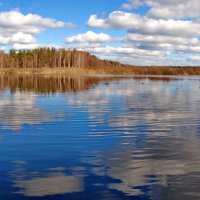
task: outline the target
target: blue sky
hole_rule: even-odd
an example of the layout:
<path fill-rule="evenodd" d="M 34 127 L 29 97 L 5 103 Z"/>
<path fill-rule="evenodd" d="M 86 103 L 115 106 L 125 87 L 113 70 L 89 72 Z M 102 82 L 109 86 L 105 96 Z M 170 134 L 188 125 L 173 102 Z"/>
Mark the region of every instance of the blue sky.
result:
<path fill-rule="evenodd" d="M 34 48 L 44 46 L 52 46 L 69 49 L 76 48 L 80 50 L 84 50 L 103 58 L 113 59 L 125 63 L 129 63 L 137 65 L 199 65 L 200 59 L 200 44 L 199 40 L 200 34 L 200 4 L 199 0 L 111 0 L 101 0 L 97 1 L 93 0 L 75 0 L 71 1 L 61 0 L 56 1 L 50 0 L 0 0 L 0 48 L 6 50 L 11 48 L 22 49 Z"/>
<path fill-rule="evenodd" d="M 15 9 L 19 9 L 23 14 L 34 13 L 38 14 L 41 16 L 54 19 L 59 20 L 66 22 L 71 22 L 77 26 L 71 29 L 66 29 L 66 28 L 54 30 L 47 30 L 46 33 L 48 34 L 42 34 L 37 36 L 41 43 L 45 43 L 52 42 L 50 41 L 57 39 L 53 44 L 60 45 L 64 43 L 64 38 L 71 35 L 76 34 L 87 31 L 89 29 L 86 24 L 87 21 L 91 14 L 95 14 L 104 15 L 108 14 L 113 11 L 117 8 L 120 8 L 124 1 L 122 0 L 111 0 L 109 4 L 107 0 L 101 0 L 97 1 L 93 0 L 86 0 L 83 4 L 83 0 L 76 0 L 72 1 L 60 0 L 57 1 L 49 0 L 6 0 L 1 0 L 2 5 L 0 8 L 1 11 L 9 11 Z M 119 35 L 117 31 L 112 34 Z M 91 27 L 90 30 L 94 30 Z M 100 31 L 96 30 L 98 32 Z"/>

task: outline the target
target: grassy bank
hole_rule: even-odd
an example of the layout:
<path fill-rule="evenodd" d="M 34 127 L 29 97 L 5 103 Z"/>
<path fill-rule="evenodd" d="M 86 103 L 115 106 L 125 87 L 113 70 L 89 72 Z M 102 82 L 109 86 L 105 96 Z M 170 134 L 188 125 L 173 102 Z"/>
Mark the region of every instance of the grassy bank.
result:
<path fill-rule="evenodd" d="M 155 66 L 147 67 L 138 67 L 117 62 L 118 61 L 103 60 L 87 52 L 72 50 L 49 48 L 40 48 L 32 50 L 22 50 L 16 51 L 11 49 L 9 52 L 0 51 L 0 74 L 45 74 L 49 75 L 56 74 L 116 74 L 139 75 L 143 74 L 154 75 L 200 75 L 200 67 L 159 67 Z"/>
<path fill-rule="evenodd" d="M 86 69 L 72 68 L 25 68 L 27 69 L 22 68 L 16 69 L 18 68 L 9 68 L 5 69 L 0 69 L 0 74 L 22 74 L 26 75 L 33 74 L 50 75 L 57 74 L 92 74 L 93 72 L 93 70 Z"/>
<path fill-rule="evenodd" d="M 121 75 L 119 74 L 126 75 L 143 75 L 141 74 L 148 75 L 200 75 L 200 68 L 198 67 L 122 67 L 118 66 L 116 67 L 103 67 L 83 68 L 72 67 L 70 68 L 1 68 L 0 70 L 0 74 L 41 74 L 45 75 L 62 74 L 112 74 L 116 74 Z"/>

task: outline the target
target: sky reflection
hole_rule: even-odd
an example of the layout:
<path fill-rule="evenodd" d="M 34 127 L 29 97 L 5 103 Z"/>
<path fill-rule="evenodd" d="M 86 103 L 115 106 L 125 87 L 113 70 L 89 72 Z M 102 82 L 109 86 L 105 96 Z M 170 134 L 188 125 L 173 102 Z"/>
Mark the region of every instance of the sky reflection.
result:
<path fill-rule="evenodd" d="M 0 96 L 0 127 L 3 129 L 8 129 L 17 130 L 21 129 L 24 124 L 30 124 L 28 125 L 39 124 L 43 124 L 41 123 L 53 121 L 55 117 L 62 116 L 62 113 L 56 112 L 51 113 L 47 112 L 41 107 L 36 104 L 37 99 L 37 95 L 33 93 L 24 92 L 20 92 L 18 91 L 11 95 L 7 93 L 4 93 L 6 94 Z"/>
<path fill-rule="evenodd" d="M 56 80 L 52 78 L 43 80 L 57 83 L 60 89 L 47 92 L 42 89 L 32 87 L 33 82 L 29 83 L 30 88 L 20 91 L 17 86 L 15 92 L 7 90 L 0 93 L 0 137 L 4 138 L 1 143 L 0 151 L 1 155 L 1 183 L 7 189 L 0 191 L 0 197 L 12 199 L 27 199 L 31 197 L 46 199 L 136 199 L 182 199 L 199 198 L 198 187 L 200 183 L 200 160 L 199 156 L 200 146 L 200 105 L 199 91 L 200 87 L 200 78 L 196 77 L 192 79 L 187 77 L 167 79 L 139 77 L 119 78 L 102 78 L 83 77 L 64 79 L 56 77 Z M 61 89 L 59 84 L 65 80 L 70 80 L 71 86 L 67 85 L 63 88 L 68 88 L 68 92 Z M 85 87 L 73 90 L 73 86 L 77 87 L 79 82 L 85 83 Z M 9 130 L 21 132 L 17 138 Z M 37 81 L 42 81 L 41 76 Z"/>

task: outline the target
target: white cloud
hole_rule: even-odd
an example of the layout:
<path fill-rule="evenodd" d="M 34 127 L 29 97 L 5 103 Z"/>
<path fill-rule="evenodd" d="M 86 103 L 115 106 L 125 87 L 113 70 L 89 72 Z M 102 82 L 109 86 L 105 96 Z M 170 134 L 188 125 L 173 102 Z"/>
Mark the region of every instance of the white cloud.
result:
<path fill-rule="evenodd" d="M 155 41 L 145 42 L 147 41 L 141 42 L 125 42 L 118 46 L 106 45 L 98 43 L 82 43 L 67 45 L 66 49 L 73 49 L 75 48 L 81 51 L 86 51 L 103 59 L 116 60 L 120 62 L 125 63 L 137 65 L 165 65 L 169 66 L 178 65 L 185 65 L 189 66 L 194 65 L 196 66 L 199 65 L 199 61 L 200 47 L 199 42 L 193 46 L 191 44 L 196 42 L 196 40 L 191 39 L 182 44 L 181 43 L 181 38 L 176 38 L 180 41 L 177 42 L 173 41 L 173 38 L 165 38 L 161 43 Z M 171 43 L 167 43 L 168 39 Z M 169 40 L 172 39 L 172 41 Z"/>
<path fill-rule="evenodd" d="M 24 49 L 28 49 L 26 50 L 30 49 L 34 49 L 38 47 L 39 45 L 37 43 L 31 44 L 32 43 L 28 44 L 14 43 L 13 45 L 13 49 L 17 50 Z"/>
<path fill-rule="evenodd" d="M 161 58 L 166 57 L 170 55 L 170 52 L 163 52 L 159 50 L 152 50 L 144 49 L 140 49 L 135 46 L 127 46 L 123 45 L 115 47 L 108 45 L 104 45 L 97 43 L 87 44 L 84 43 L 76 45 L 68 46 L 65 48 L 72 49 L 76 48 L 81 51 L 86 51 L 91 53 L 102 58 L 106 58 L 108 59 L 120 61 L 124 63 L 127 63 L 136 64 L 132 58 L 140 58 L 142 57 L 151 62 L 148 63 L 152 63 L 153 58 Z M 132 59 L 127 59 L 127 58 L 131 58 Z M 138 61 L 137 64 L 139 64 Z"/>
<path fill-rule="evenodd" d="M 121 46 L 117 47 L 107 46 L 100 46 L 102 47 L 97 47 L 90 49 L 88 48 L 89 51 L 93 53 L 99 53 L 107 55 L 117 55 L 117 54 L 121 56 L 122 55 L 127 55 L 127 54 L 131 55 L 135 55 L 152 56 L 160 56 L 164 54 L 166 54 L 165 53 L 158 51 L 150 51 L 142 49 L 140 49 L 132 47 L 125 47 Z"/>
<path fill-rule="evenodd" d="M 165 43 L 170 44 L 181 44 L 198 45 L 200 44 L 198 39 L 197 38 L 193 38 L 177 37 L 166 36 L 156 35 L 158 36 L 152 35 L 148 35 L 136 34 L 130 33 L 126 36 L 126 40 L 129 42 L 139 42 L 146 43 L 161 44 Z"/>
<path fill-rule="evenodd" d="M 193 38 L 177 37 L 165 36 L 155 35 L 157 36 L 151 35 L 145 35 L 129 33 L 125 38 L 123 41 L 127 43 L 125 44 L 130 46 L 134 45 L 139 46 L 137 47 L 150 50 L 165 51 L 174 51 L 174 53 L 199 53 L 200 45 L 200 40 L 199 42 L 198 38 Z"/>
<path fill-rule="evenodd" d="M 47 28 L 61 28 L 65 26 L 65 23 L 60 21 L 57 21 L 53 19 L 48 18 L 44 18 L 39 15 L 35 14 L 29 14 L 25 15 L 20 12 L 16 10 L 11 10 L 13 11 L 5 12 L 1 12 L 0 15 L 0 33 L 2 34 L 6 34 L 20 32 L 32 34 L 36 34 L 40 33 L 46 29 Z"/>
<path fill-rule="evenodd" d="M 34 37 L 33 39 L 33 36 L 29 34 L 25 34 L 21 32 L 19 32 L 17 33 L 12 36 L 12 40 L 13 42 L 17 42 L 26 44 L 31 43 L 35 43 L 36 41 Z"/>
<path fill-rule="evenodd" d="M 163 2 L 165 3 L 163 7 L 163 4 L 161 0 L 156 7 L 151 8 L 148 14 L 150 17 L 161 18 L 182 18 L 199 17 L 200 15 L 200 1 L 198 0 L 189 0 L 191 1 L 186 0 L 182 0 L 168 1 L 164 0 Z"/>
<path fill-rule="evenodd" d="M 73 23 L 67 22 L 69 23 L 63 23 L 65 22 L 54 20 L 56 19 L 45 18 L 37 14 L 32 14 L 30 13 L 25 15 L 23 14 L 18 10 L 10 10 L 12 11 L 4 12 L 0 12 L 0 44 L 3 45 L 12 45 L 14 49 L 31 49 L 35 48 L 39 46 L 37 43 L 36 38 L 33 37 L 33 35 L 42 33 L 45 30 L 49 28 L 53 29 L 66 27 L 71 28 L 75 26 Z"/>
<path fill-rule="evenodd" d="M 109 29 L 127 29 L 136 26 L 140 22 L 141 18 L 139 15 L 132 13 L 127 13 L 120 11 L 114 11 L 109 15 L 107 19 L 101 19 L 99 18 L 95 15 L 91 15 L 87 23 L 88 26 L 96 28 Z"/>
<path fill-rule="evenodd" d="M 175 20 L 171 19 L 167 20 L 161 19 L 153 19 L 143 16 L 138 15 L 133 13 L 128 13 L 121 11 L 114 11 L 109 15 L 107 19 L 100 19 L 95 15 L 91 15 L 87 23 L 90 27 L 107 29 L 105 28 L 116 29 L 124 29 L 129 31 L 130 32 L 138 33 L 143 34 L 159 35 L 178 36 L 178 35 L 183 37 L 190 36 L 196 36 L 200 35 L 200 24 L 196 22 L 179 20 Z"/>
<path fill-rule="evenodd" d="M 100 17 L 94 14 L 89 17 L 87 24 L 89 27 L 103 29 L 111 29 L 109 35 L 100 30 L 100 34 L 92 31 L 88 31 L 84 33 L 78 33 L 66 38 L 67 48 L 76 48 L 84 51 L 88 51 L 103 58 L 109 58 L 114 60 L 136 64 L 152 63 L 160 65 L 160 63 L 169 63 L 174 62 L 174 58 L 177 57 L 184 62 L 190 60 L 183 57 L 189 58 L 193 55 L 192 61 L 197 58 L 200 51 L 200 43 L 199 39 L 200 33 L 200 0 L 146 0 L 124 0 L 123 9 L 133 10 L 128 12 L 122 11 L 113 11 L 106 17 Z M 0 45 L 9 45 L 16 49 L 30 49 L 42 46 L 58 46 L 54 44 L 50 45 L 38 44 L 34 35 L 40 34 L 45 30 L 49 28 L 53 29 L 65 27 L 72 28 L 76 25 L 71 23 L 67 23 L 53 19 L 43 17 L 37 14 L 24 14 L 17 10 L 13 10 L 8 12 L 0 12 Z M 135 14 L 133 9 L 145 6 L 149 8 L 144 15 Z M 113 31 L 125 34 L 123 36 L 116 38 L 111 34 Z M 110 43 L 108 46 L 102 43 Z M 118 30 L 123 30 L 122 32 Z"/>
<path fill-rule="evenodd" d="M 36 40 L 31 34 L 27 34 L 20 32 L 18 32 L 8 37 L 3 37 L 5 36 L 0 35 L 0 45 L 13 45 L 14 48 L 19 49 L 19 46 L 24 47 L 27 49 L 27 48 L 31 47 L 35 47 L 37 46 L 36 41 Z"/>
<path fill-rule="evenodd" d="M 76 47 L 81 50 L 85 50 L 104 58 L 104 57 L 123 62 L 140 65 L 160 65 L 161 63 L 165 65 L 188 65 L 190 60 L 193 60 L 197 57 L 190 59 L 193 53 L 196 55 L 200 53 L 200 43 L 199 39 L 200 33 L 200 24 L 198 19 L 180 19 L 164 17 L 160 18 L 150 17 L 150 13 L 153 8 L 159 8 L 162 2 L 163 8 L 168 7 L 172 4 L 175 8 L 177 4 L 184 4 L 177 0 L 173 1 L 160 0 L 162 1 L 140 0 L 129 0 L 129 3 L 124 4 L 123 7 L 128 9 L 132 9 L 146 5 L 148 5 L 150 8 L 146 15 L 140 15 L 133 12 L 115 11 L 111 12 L 107 17 L 99 17 L 96 15 L 91 15 L 87 22 L 88 27 L 103 29 L 110 29 L 114 31 L 124 30 L 128 33 L 121 39 L 113 39 L 114 42 L 118 42 L 118 45 L 104 46 L 99 44 L 91 46 L 81 46 L 77 45 Z M 83 40 L 76 40 L 76 42 L 83 42 Z M 191 62 L 196 65 L 198 62 Z M 74 40 L 76 38 L 70 38 Z"/>
<path fill-rule="evenodd" d="M 91 15 L 87 23 L 88 26 L 96 28 L 105 28 L 103 29 L 107 28 L 111 28 L 109 24 L 106 23 L 104 19 L 98 19 L 96 15 Z"/>
<path fill-rule="evenodd" d="M 112 38 L 108 35 L 104 33 L 100 33 L 98 34 L 91 31 L 89 31 L 83 34 L 79 34 L 71 37 L 66 38 L 66 42 L 68 43 L 85 42 L 94 43 L 98 43 L 111 42 L 112 40 Z"/>
<path fill-rule="evenodd" d="M 193 18 L 200 17 L 200 1 L 198 0 L 151 0 L 129 0 L 121 6 L 125 9 L 130 9 L 128 10 L 134 9 L 138 7 L 145 6 L 143 5 L 149 6 L 150 9 L 148 13 L 148 16 L 158 18 L 162 18 L 166 19 L 173 18 Z"/>

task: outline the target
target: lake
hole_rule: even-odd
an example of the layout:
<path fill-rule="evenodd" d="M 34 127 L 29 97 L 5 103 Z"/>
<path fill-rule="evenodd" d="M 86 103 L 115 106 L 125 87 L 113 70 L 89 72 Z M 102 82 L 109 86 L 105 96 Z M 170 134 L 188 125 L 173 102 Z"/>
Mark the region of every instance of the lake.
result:
<path fill-rule="evenodd" d="M 28 199 L 55 200 L 127 200 L 131 199 L 142 200 L 176 200 L 200 199 L 200 94 L 200 77 L 196 76 L 187 77 L 148 76 L 126 76 L 38 76 L 34 75 L 20 76 L 10 76 L 0 75 L 0 82 L 0 200 L 24 200 Z"/>

